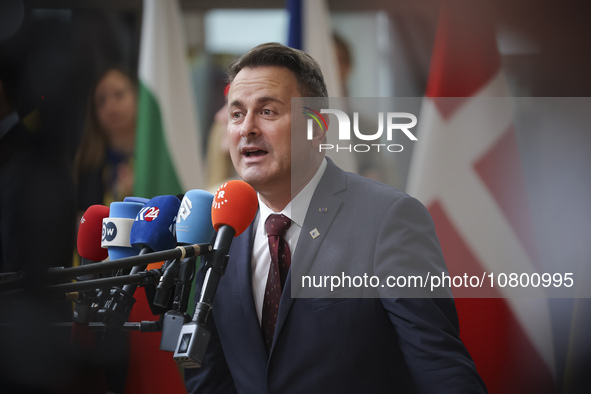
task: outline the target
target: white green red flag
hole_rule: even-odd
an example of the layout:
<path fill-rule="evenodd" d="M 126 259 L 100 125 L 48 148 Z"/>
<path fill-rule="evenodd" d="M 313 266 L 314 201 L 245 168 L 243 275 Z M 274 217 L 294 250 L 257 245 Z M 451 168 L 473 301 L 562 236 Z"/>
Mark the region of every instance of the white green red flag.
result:
<path fill-rule="evenodd" d="M 175 0 L 144 0 L 139 68 L 139 78 L 140 82 L 134 174 L 134 193 L 138 196 L 149 198 L 159 195 L 185 193 L 187 190 L 204 187 L 204 170 L 200 154 L 199 133 L 197 126 L 193 94 L 191 87 L 179 2 Z"/>

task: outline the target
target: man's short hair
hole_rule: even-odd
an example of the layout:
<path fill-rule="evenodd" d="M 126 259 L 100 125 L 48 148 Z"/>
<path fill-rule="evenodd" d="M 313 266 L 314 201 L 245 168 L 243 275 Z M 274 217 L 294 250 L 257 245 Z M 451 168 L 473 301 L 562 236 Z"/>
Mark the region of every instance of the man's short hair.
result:
<path fill-rule="evenodd" d="M 284 46 L 275 42 L 258 45 L 234 62 L 230 64 L 228 72 L 228 82 L 231 83 L 239 72 L 244 68 L 253 68 L 269 66 L 285 67 L 294 73 L 298 84 L 298 90 L 302 97 L 328 97 L 328 94 L 324 78 L 319 65 L 312 57 L 303 51 Z"/>

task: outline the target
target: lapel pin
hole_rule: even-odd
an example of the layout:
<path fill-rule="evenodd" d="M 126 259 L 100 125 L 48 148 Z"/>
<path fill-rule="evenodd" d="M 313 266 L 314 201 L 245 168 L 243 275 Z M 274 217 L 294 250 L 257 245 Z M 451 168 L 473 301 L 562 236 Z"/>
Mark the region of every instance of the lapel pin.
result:
<path fill-rule="evenodd" d="M 310 230 L 310 234 L 313 239 L 317 238 L 320 234 L 317 228 L 314 228 L 311 232 Z"/>
<path fill-rule="evenodd" d="M 319 208 L 319 212 L 323 212 L 324 213 L 328 211 L 328 208 Z"/>

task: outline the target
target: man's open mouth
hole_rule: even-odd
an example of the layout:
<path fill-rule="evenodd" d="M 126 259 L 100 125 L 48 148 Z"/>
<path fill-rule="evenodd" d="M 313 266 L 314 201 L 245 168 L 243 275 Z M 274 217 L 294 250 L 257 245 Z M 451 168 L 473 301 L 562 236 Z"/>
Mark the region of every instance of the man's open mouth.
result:
<path fill-rule="evenodd" d="M 243 154 L 247 157 L 258 157 L 263 156 L 267 154 L 267 152 L 259 149 L 253 148 L 251 149 L 245 149 L 243 152 Z"/>

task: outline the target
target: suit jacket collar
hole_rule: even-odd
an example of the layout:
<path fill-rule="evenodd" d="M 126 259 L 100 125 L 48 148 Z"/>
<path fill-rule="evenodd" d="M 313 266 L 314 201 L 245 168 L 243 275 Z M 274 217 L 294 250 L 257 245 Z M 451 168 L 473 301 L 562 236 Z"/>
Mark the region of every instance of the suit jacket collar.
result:
<path fill-rule="evenodd" d="M 279 307 L 274 344 L 279 334 L 297 294 L 297 288 L 292 295 L 291 277 L 293 272 L 297 279 L 308 272 L 321 244 L 329 230 L 343 202 L 339 194 L 346 190 L 346 174 L 327 158 L 327 168 L 315 191 L 309 206 L 299 239 L 297 248 L 292 260 L 292 265 L 287 278 Z"/>
<path fill-rule="evenodd" d="M 298 242 L 298 246 L 292 260 L 292 266 L 288 275 L 279 308 L 274 343 L 279 335 L 297 294 L 292 295 L 291 276 L 292 270 L 299 277 L 308 271 L 343 202 L 339 194 L 346 190 L 346 175 L 327 157 L 327 167 L 323 176 L 315 191 L 310 203 Z M 230 260 L 226 275 L 232 275 L 230 266 L 235 269 L 236 278 L 231 281 L 235 287 L 231 293 L 244 298 L 240 302 L 243 310 L 245 326 L 240 330 L 245 336 L 245 342 L 253 341 L 249 345 L 252 357 L 268 357 L 254 302 L 252 284 L 252 256 L 253 226 L 252 222 L 248 229 L 233 241 L 230 251 Z M 310 234 L 315 229 L 319 236 L 314 237 Z M 258 332 L 254 336 L 247 333 Z"/>
<path fill-rule="evenodd" d="M 236 269 L 238 278 L 247 278 L 247 280 L 239 280 L 235 282 L 237 294 L 253 294 L 252 283 L 252 272 L 251 265 L 252 255 L 253 223 L 251 223 L 249 227 L 238 237 L 234 239 L 232 247 L 235 251 L 234 253 L 243 254 L 241 255 L 235 256 L 236 262 Z M 247 316 L 254 314 L 256 321 L 256 312 L 253 297 L 246 297 L 242 303 L 244 311 Z M 243 260 L 242 256 L 248 256 Z M 246 259 L 246 264 L 242 263 Z"/>

